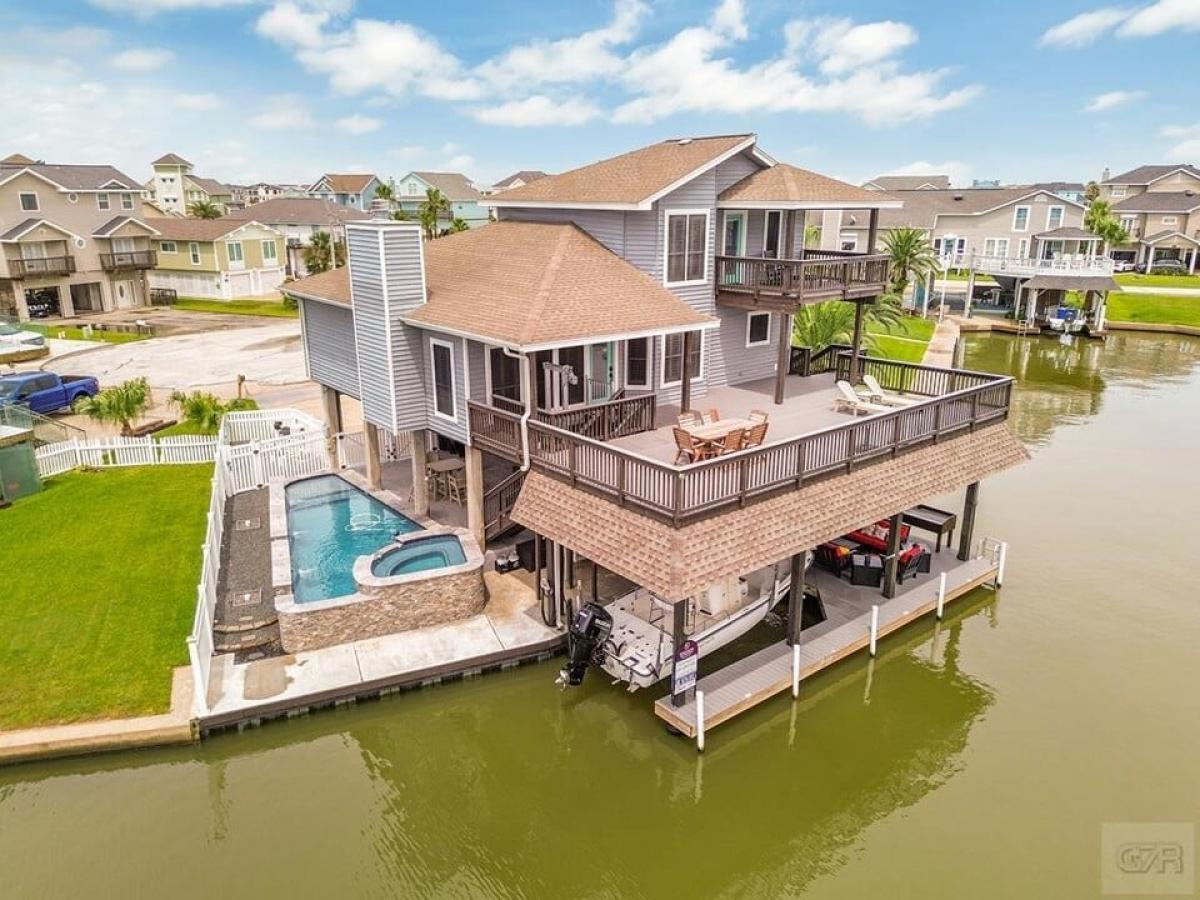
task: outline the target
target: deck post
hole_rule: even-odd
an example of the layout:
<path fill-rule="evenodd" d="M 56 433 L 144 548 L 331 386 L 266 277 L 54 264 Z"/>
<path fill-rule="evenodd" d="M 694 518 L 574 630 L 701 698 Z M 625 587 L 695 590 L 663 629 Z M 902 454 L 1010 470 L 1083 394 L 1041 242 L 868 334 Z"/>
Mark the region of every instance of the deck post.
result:
<path fill-rule="evenodd" d="M 875 247 L 878 234 L 879 212 L 879 208 L 872 208 L 869 212 L 869 218 L 868 237 L 866 253 L 871 254 L 876 252 Z"/>
<path fill-rule="evenodd" d="M 556 544 L 546 537 L 545 557 L 546 569 L 546 584 L 550 611 L 551 609 L 549 627 L 557 627 L 559 622 L 558 609 L 558 595 L 556 590 L 558 569 L 556 556 L 557 550 Z"/>
<path fill-rule="evenodd" d="M 538 603 L 539 611 L 545 620 L 545 593 L 543 580 L 545 559 L 544 544 L 544 538 L 534 531 L 534 558 L 535 592 Z"/>
<path fill-rule="evenodd" d="M 486 549 L 486 537 L 483 504 L 484 488 L 482 451 L 474 446 L 466 446 L 466 468 L 467 512 L 468 528 L 479 547 L 481 552 Z"/>
<path fill-rule="evenodd" d="M 872 605 L 869 636 L 869 655 L 875 658 L 877 646 L 878 627 L 879 605 Z"/>
<path fill-rule="evenodd" d="M 426 450 L 427 446 L 425 429 L 417 429 L 410 432 L 412 492 L 414 512 L 420 516 L 427 516 L 429 511 L 429 497 Z M 374 451 L 368 439 L 367 444 L 368 473 L 371 458 L 377 458 L 377 438 Z"/>
<path fill-rule="evenodd" d="M 887 555 L 885 559 L 883 594 L 886 599 L 895 598 L 899 560 L 899 555 L 901 540 L 902 514 L 898 513 L 889 518 L 889 532 L 887 546 Z"/>
<path fill-rule="evenodd" d="M 796 210 L 787 210 L 784 212 L 785 220 L 785 225 L 782 245 L 785 251 L 781 254 L 781 258 L 786 259 L 790 259 L 794 258 L 795 250 L 795 226 Z"/>
<path fill-rule="evenodd" d="M 940 621 L 943 617 L 947 581 L 945 572 L 939 573 L 939 579 L 937 597 L 936 618 Z"/>
<path fill-rule="evenodd" d="M 688 331 L 683 334 L 682 362 L 681 371 L 681 392 L 680 409 L 682 413 L 691 410 L 691 383 L 693 374 L 691 370 L 690 358 L 695 336 L 694 332 Z"/>
<path fill-rule="evenodd" d="M 973 535 L 975 515 L 978 503 L 979 481 L 971 483 L 967 487 L 961 524 L 960 541 L 958 559 L 965 562 L 971 558 L 971 548 L 973 540 Z"/>
<path fill-rule="evenodd" d="M 976 273 L 973 263 L 968 273 L 967 290 L 964 308 L 964 317 L 969 319 L 971 316 L 971 308 L 975 283 Z"/>
<path fill-rule="evenodd" d="M 861 372 L 861 364 L 860 347 L 862 339 L 863 313 L 863 300 L 855 300 L 855 314 L 850 364 L 850 380 L 853 385 L 858 382 Z"/>
<path fill-rule="evenodd" d="M 382 480 L 379 453 L 380 447 L 378 427 L 372 423 L 364 421 L 364 442 L 365 472 L 369 487 L 373 490 L 378 490 L 382 488 Z"/>
<path fill-rule="evenodd" d="M 790 582 L 788 600 L 787 643 L 794 645 L 799 644 L 802 628 L 802 618 L 803 596 L 805 584 L 805 571 L 808 550 L 792 555 L 790 562 Z"/>
<path fill-rule="evenodd" d="M 779 323 L 778 343 L 779 343 L 774 398 L 774 405 L 783 405 L 786 380 L 790 369 L 791 351 L 792 315 L 781 311 L 778 313 Z"/>
<path fill-rule="evenodd" d="M 807 210 L 802 209 L 797 211 L 799 212 L 799 221 L 800 243 L 799 249 L 796 254 L 797 258 L 802 261 L 806 258 L 807 244 L 806 246 L 807 224 Z"/>
<path fill-rule="evenodd" d="M 321 390 L 323 413 L 327 430 L 326 444 L 331 470 L 337 470 L 339 466 L 338 442 L 337 437 L 343 430 L 342 418 L 339 392 L 332 388 L 322 385 Z"/>
<path fill-rule="evenodd" d="M 686 639 L 684 632 L 686 623 L 687 599 L 674 602 L 672 610 L 673 619 L 672 642 L 672 690 L 675 682 L 674 669 L 679 649 Z M 686 692 L 673 693 L 671 697 L 671 703 L 673 707 L 682 707 L 686 701 Z"/>

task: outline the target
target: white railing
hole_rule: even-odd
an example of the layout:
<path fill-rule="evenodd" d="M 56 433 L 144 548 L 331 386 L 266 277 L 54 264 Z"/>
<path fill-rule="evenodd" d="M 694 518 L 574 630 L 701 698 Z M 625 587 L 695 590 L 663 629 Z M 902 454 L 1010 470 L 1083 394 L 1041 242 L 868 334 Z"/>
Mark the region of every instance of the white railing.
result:
<path fill-rule="evenodd" d="M 1062 255 L 1048 259 L 1014 257 L 973 253 L 957 253 L 940 256 L 940 264 L 943 271 L 951 269 L 971 269 L 988 274 L 1006 274 L 1018 277 L 1029 277 L 1040 274 L 1087 275 L 1094 276 L 1112 275 L 1114 271 L 1113 259 L 1098 256 Z"/>
<path fill-rule="evenodd" d="M 220 558 L 223 535 L 224 505 L 229 496 L 224 465 L 217 464 L 214 468 L 205 542 L 202 548 L 201 578 L 197 590 L 197 602 L 192 631 L 187 640 L 189 656 L 193 671 L 193 715 L 198 716 L 206 714 L 209 708 L 207 698 L 212 659 L 215 653 L 213 628 L 220 572 Z"/>
<path fill-rule="evenodd" d="M 343 469 L 361 469 L 365 467 L 366 457 L 365 437 L 362 432 L 340 432 L 336 436 L 339 467 Z M 404 432 L 397 436 L 384 431 L 379 431 L 379 453 L 381 462 L 394 462 L 412 458 L 412 439 L 410 433 Z"/>
<path fill-rule="evenodd" d="M 283 435 L 315 431 L 323 433 L 325 426 L 320 420 L 297 410 L 257 410 L 230 412 L 222 418 L 219 440 L 223 444 L 234 444 L 273 439 Z"/>
<path fill-rule="evenodd" d="M 102 468 L 140 465 L 181 464 L 194 464 L 214 461 L 218 445 L 217 438 L 209 436 L 174 436 L 158 439 L 149 436 L 140 438 L 118 437 L 87 439 L 75 439 L 43 445 L 35 450 L 35 457 L 41 477 L 50 477 L 81 467 Z"/>

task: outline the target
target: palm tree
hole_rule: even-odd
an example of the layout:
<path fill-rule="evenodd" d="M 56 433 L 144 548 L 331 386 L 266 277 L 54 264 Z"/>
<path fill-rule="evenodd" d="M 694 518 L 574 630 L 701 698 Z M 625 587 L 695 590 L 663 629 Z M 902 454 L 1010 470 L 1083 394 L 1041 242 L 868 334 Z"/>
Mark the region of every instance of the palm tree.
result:
<path fill-rule="evenodd" d="M 793 345 L 808 347 L 817 352 L 832 344 L 850 344 L 853 339 L 855 312 L 853 304 L 836 300 L 801 307 L 794 316 L 792 341 Z M 877 302 L 863 307 L 864 344 L 870 348 L 876 347 L 876 335 L 869 330 L 869 326 L 876 326 L 881 333 L 891 333 L 900 326 L 904 316 L 900 299 L 895 294 L 886 294 L 878 298 Z"/>
<path fill-rule="evenodd" d="M 445 233 L 458 233 L 469 230 L 470 226 L 465 220 L 456 216 L 451 221 L 450 226 Z"/>
<path fill-rule="evenodd" d="M 402 209 L 391 211 L 391 219 L 398 221 L 411 221 L 412 218 L 410 214 Z"/>
<path fill-rule="evenodd" d="M 317 274 L 345 265 L 345 247 L 343 243 L 334 239 L 329 232 L 319 231 L 312 235 L 308 245 L 303 248 L 303 255 L 305 267 L 309 274 Z"/>
<path fill-rule="evenodd" d="M 220 218 L 223 212 L 220 206 L 208 200 L 199 200 L 188 205 L 187 210 L 192 217 L 204 219 L 213 219 Z"/>
<path fill-rule="evenodd" d="M 257 408 L 257 404 L 251 398 L 239 398 L 227 402 L 208 392 L 195 391 L 190 394 L 176 390 L 170 397 L 170 402 L 179 409 L 184 420 L 189 423 L 197 434 L 217 434 L 221 421 L 227 413 L 239 410 Z"/>
<path fill-rule="evenodd" d="M 142 417 L 149 405 L 151 397 L 147 378 L 141 377 L 101 391 L 93 397 L 81 398 L 74 406 L 74 411 L 88 416 L 98 422 L 116 425 L 120 425 L 122 435 L 130 435 L 134 421 Z"/>
<path fill-rule="evenodd" d="M 396 198 L 395 186 L 393 181 L 389 180 L 388 184 L 380 184 L 377 188 L 374 196 L 376 200 L 385 201 L 388 209 L 390 210 Z"/>
<path fill-rule="evenodd" d="M 1128 231 L 1124 227 L 1112 209 L 1111 204 L 1107 201 L 1097 199 L 1089 205 L 1084 217 L 1084 227 L 1102 239 L 1101 253 L 1106 252 L 1109 245 L 1127 243 L 1130 237 Z"/>
<path fill-rule="evenodd" d="M 934 275 L 939 267 L 938 258 L 925 232 L 918 228 L 902 227 L 884 232 L 882 243 L 884 252 L 890 257 L 889 274 L 889 293 L 902 298 L 913 278 L 923 280 Z"/>
<path fill-rule="evenodd" d="M 426 239 L 431 240 L 439 235 L 438 221 L 441 217 L 450 217 L 452 210 L 450 202 L 438 188 L 428 188 L 426 192 L 426 199 L 421 203 L 419 217 Z"/>

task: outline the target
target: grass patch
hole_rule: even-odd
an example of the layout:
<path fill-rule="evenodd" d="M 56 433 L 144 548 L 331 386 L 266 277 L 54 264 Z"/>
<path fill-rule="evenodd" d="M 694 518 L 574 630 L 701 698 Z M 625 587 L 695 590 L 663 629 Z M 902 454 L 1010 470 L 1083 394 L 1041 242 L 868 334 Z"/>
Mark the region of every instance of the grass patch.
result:
<path fill-rule="evenodd" d="M 91 719 L 161 713 L 169 710 L 172 669 L 189 661 L 185 642 L 194 613 L 212 465 L 136 467 L 73 473 L 47 480 L 45 492 L 20 500 L 1 513 L 0 564 L 4 584 L 0 606 L 0 728 L 11 729 Z"/>
<path fill-rule="evenodd" d="M 201 428 L 191 421 L 181 420 L 175 424 L 154 433 L 154 437 L 158 438 L 174 436 L 215 436 L 219 429 L 210 430 Z M 259 409 L 257 402 L 247 397 L 239 408 L 239 412 Z"/>
<path fill-rule="evenodd" d="M 924 357 L 928 341 L 881 334 L 875 336 L 873 342 L 870 346 L 872 356 L 905 362 L 920 363 Z"/>
<path fill-rule="evenodd" d="M 1200 289 L 1200 275 L 1148 275 L 1132 273 L 1122 273 L 1115 276 L 1116 281 L 1122 285 Z"/>
<path fill-rule="evenodd" d="M 941 273 L 937 276 L 938 280 L 956 281 L 967 282 L 970 274 L 965 270 L 952 270 L 947 272 Z M 993 278 L 987 275 L 976 273 L 976 285 L 989 284 L 993 285 L 998 283 Z"/>
<path fill-rule="evenodd" d="M 298 309 L 285 307 L 282 300 L 232 300 L 226 301 L 187 297 L 180 297 L 171 304 L 173 309 L 193 312 L 285 318 L 297 318 L 299 314 Z"/>
<path fill-rule="evenodd" d="M 1107 317 L 1114 322 L 1128 322 L 1200 326 L 1200 297 L 1179 296 L 1152 294 L 1140 294 L 1114 293 L 1109 296 Z"/>
<path fill-rule="evenodd" d="M 64 334 L 66 340 L 104 342 L 102 343 L 121 344 L 143 340 L 150 337 L 149 335 L 105 330 L 93 330 L 89 337 L 80 327 L 70 326 L 60 326 L 25 323 L 21 327 L 44 335 L 50 338 L 58 338 L 60 333 Z"/>

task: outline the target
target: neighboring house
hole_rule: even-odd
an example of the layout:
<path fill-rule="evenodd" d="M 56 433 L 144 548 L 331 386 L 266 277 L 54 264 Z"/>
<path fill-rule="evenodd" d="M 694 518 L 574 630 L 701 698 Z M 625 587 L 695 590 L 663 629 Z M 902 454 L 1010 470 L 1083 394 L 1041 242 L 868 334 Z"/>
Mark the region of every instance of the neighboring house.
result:
<path fill-rule="evenodd" d="M 342 396 L 360 400 L 365 433 L 340 463 L 364 468 L 368 485 L 381 488 L 384 450 L 402 446 L 409 456 L 391 486 L 419 518 L 430 514 L 429 446 L 464 457 L 460 473 L 440 479 L 465 506 L 466 525 L 480 545 L 518 524 L 536 538 L 535 568 L 552 559 L 554 572 L 536 575 L 530 606 L 553 625 L 569 619 L 568 602 L 583 599 L 572 572 L 578 557 L 644 588 L 648 622 L 673 622 L 674 648 L 743 602 L 772 590 L 781 571 L 750 588 L 743 576 L 787 560 L 793 573 L 789 640 L 798 641 L 804 557 L 812 547 L 889 516 L 895 541 L 882 592 L 894 596 L 903 510 L 970 485 L 959 526 L 960 560 L 976 559 L 972 525 L 978 480 L 1028 457 L 1005 424 L 1012 379 L 944 370 L 916 385 L 901 365 L 872 359 L 872 374 L 912 392 L 894 411 L 840 397 L 867 418 L 837 411 L 835 378 L 856 379 L 861 358 L 824 354 L 839 375 L 793 362 L 792 317 L 807 304 L 830 300 L 852 304 L 856 319 L 887 289 L 887 257 L 803 250 L 804 219 L 827 210 L 860 210 L 869 223 L 900 204 L 894 198 L 775 161 L 750 134 L 670 139 L 489 197 L 496 223 L 425 242 L 418 223 L 383 220 L 346 223 L 349 265 L 288 284 L 283 290 L 298 300 L 307 372 L 321 386 L 328 423 L 338 429 Z M 694 465 L 692 422 L 676 418 L 682 409 L 718 419 L 721 456 Z M 736 435 L 756 418 L 758 444 L 742 451 Z M 784 679 L 794 654 L 784 646 Z"/>
<path fill-rule="evenodd" d="M 425 192 L 436 187 L 450 202 L 450 215 L 438 219 L 439 228 L 450 228 L 450 219 L 461 219 L 474 229 L 487 224 L 491 217 L 486 206 L 481 205 L 483 194 L 467 176 L 459 172 L 411 172 L 396 181 L 396 205 L 414 219 L 421 213 L 421 204 L 425 202 Z"/>
<path fill-rule="evenodd" d="M 948 175 L 893 175 L 889 176 L 880 176 L 862 185 L 868 189 L 882 191 L 927 190 L 946 190 L 950 188 L 950 180 Z"/>
<path fill-rule="evenodd" d="M 1108 201 L 1130 236 L 1130 242 L 1110 250 L 1113 259 L 1151 265 L 1160 260 L 1179 260 L 1195 273 L 1200 249 L 1200 168 L 1187 164 L 1170 165 L 1146 165 L 1104 180 L 1100 185 L 1100 199 Z"/>
<path fill-rule="evenodd" d="M 227 218 L 259 222 L 281 233 L 285 237 L 286 247 L 285 260 L 288 276 L 299 277 L 307 274 L 303 259 L 303 248 L 310 243 L 313 235 L 319 232 L 329 232 L 336 241 L 344 243 L 346 239 L 344 226 L 346 222 L 370 219 L 369 213 L 339 205 L 329 200 L 302 197 L 271 199 L 256 203 L 250 208 L 232 213 Z"/>
<path fill-rule="evenodd" d="M 327 173 L 306 189 L 306 195 L 315 199 L 328 200 L 345 207 L 362 211 L 370 211 L 374 205 L 376 192 L 382 183 L 374 174 L 359 173 L 343 174 Z"/>
<path fill-rule="evenodd" d="M 198 176 L 193 173 L 193 164 L 174 153 L 169 153 L 152 162 L 153 175 L 144 187 L 152 201 L 166 212 L 187 215 L 189 207 L 194 203 L 205 202 L 213 203 L 224 212 L 233 207 L 235 202 L 232 188 L 214 179 Z"/>
<path fill-rule="evenodd" d="M 1036 183 L 1029 186 L 1035 189 L 1047 190 L 1058 196 L 1076 203 L 1086 205 L 1086 185 L 1081 182 L 1051 181 Z"/>
<path fill-rule="evenodd" d="M 150 287 L 175 290 L 179 295 L 229 300 L 234 298 L 266 295 L 276 292 L 285 278 L 284 256 L 286 239 L 282 233 L 257 221 L 225 217 L 220 219 L 170 218 L 154 220 L 160 232 L 157 238 L 157 266 L 149 273 Z"/>
<path fill-rule="evenodd" d="M 520 187 L 547 176 L 545 172 L 538 170 L 522 170 L 498 181 L 485 192 L 489 196 L 503 191 Z"/>
<path fill-rule="evenodd" d="M 922 189 L 889 192 L 891 196 L 903 202 L 902 208 L 885 210 L 881 215 L 880 228 L 915 227 L 925 231 L 938 254 L 975 254 L 1000 257 L 1022 258 L 1080 252 L 1075 244 L 1056 243 L 1056 238 L 1045 234 L 1064 227 L 1081 228 L 1085 210 L 1083 204 L 1067 200 L 1047 190 L 1029 187 L 936 190 Z M 843 216 L 837 227 L 840 250 L 867 250 L 867 222 L 851 214 Z"/>
<path fill-rule="evenodd" d="M 0 314 L 27 319 L 32 306 L 39 314 L 67 316 L 143 306 L 148 302 L 146 271 L 154 265 L 158 220 L 147 220 L 143 214 L 141 184 L 108 165 L 64 165 L 20 162 L 28 157 L 11 157 L 0 163 Z"/>

